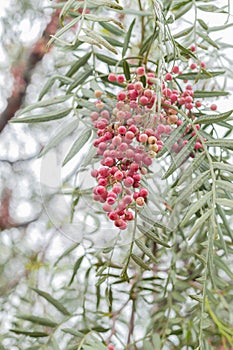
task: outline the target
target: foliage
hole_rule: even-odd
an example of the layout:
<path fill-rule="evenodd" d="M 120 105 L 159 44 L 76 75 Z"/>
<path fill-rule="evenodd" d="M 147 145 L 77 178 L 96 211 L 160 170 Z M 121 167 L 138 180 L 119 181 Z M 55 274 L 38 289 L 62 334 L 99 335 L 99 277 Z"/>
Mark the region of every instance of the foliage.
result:
<path fill-rule="evenodd" d="M 60 8 L 61 27 L 48 43 L 56 45 L 62 53 L 57 72 L 46 82 L 36 103 L 21 110 L 12 122 L 17 123 L 35 123 L 65 121 L 53 135 L 40 153 L 43 162 L 48 153 L 57 149 L 73 134 L 73 142 L 60 163 L 66 167 L 72 162 L 76 165 L 67 178 L 62 189 L 52 196 L 70 197 L 70 221 L 77 232 L 62 230 L 74 243 L 67 248 L 50 269 L 51 278 L 42 287 L 30 281 L 30 288 L 21 299 L 20 313 L 16 315 L 10 334 L 3 336 L 4 344 L 26 349 L 67 349 L 72 350 L 111 349 L 111 343 L 118 349 L 221 349 L 230 349 L 233 345 L 232 306 L 232 196 L 232 110 L 219 112 L 215 106 L 217 99 L 229 95 L 224 86 L 227 77 L 231 78 L 228 57 L 224 53 L 228 45 L 211 37 L 214 32 L 223 31 L 232 25 L 228 18 L 225 24 L 212 28 L 206 21 L 206 14 L 229 14 L 228 4 L 217 6 L 214 1 L 127 1 L 90 0 L 80 1 L 70 0 L 54 4 L 54 8 Z M 93 202 L 92 193 L 94 185 L 90 171 L 99 167 L 102 154 L 98 154 L 92 144 L 98 128 L 90 116 L 102 110 L 101 102 L 109 112 L 116 108 L 119 94 L 126 91 L 127 86 L 137 81 L 143 85 L 142 89 L 151 89 L 156 97 L 153 106 L 141 107 L 142 113 L 162 114 L 166 121 L 160 124 L 169 125 L 171 130 L 161 138 L 161 148 L 155 151 L 155 158 L 142 177 L 140 185 L 148 189 L 149 194 L 142 209 L 135 204 L 130 208 L 135 216 L 126 231 L 119 231 L 108 219 L 100 203 Z M 192 106 L 183 105 L 180 101 L 187 89 L 194 92 Z M 52 221 L 50 192 L 43 197 L 45 207 Z M 167 89 L 177 90 L 178 99 L 170 104 Z M 51 87 L 57 85 L 57 97 L 50 97 Z M 109 124 L 114 128 L 119 120 L 110 117 Z M 151 86 L 146 79 L 149 73 L 153 73 Z M 145 68 L 146 74 L 137 74 L 140 67 Z M 145 123 L 140 121 L 142 130 L 146 130 Z M 117 79 L 124 74 L 124 82 Z M 112 74 L 117 78 L 111 79 L 108 74 Z M 157 123 L 154 132 L 159 132 Z M 60 277 L 62 282 L 55 286 Z M 178 118 L 171 121 L 171 115 Z"/>

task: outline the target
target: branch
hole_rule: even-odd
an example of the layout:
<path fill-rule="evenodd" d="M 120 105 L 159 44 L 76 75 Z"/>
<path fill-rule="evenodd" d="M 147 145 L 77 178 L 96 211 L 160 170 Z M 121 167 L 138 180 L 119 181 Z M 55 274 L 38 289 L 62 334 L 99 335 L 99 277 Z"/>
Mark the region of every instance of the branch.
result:
<path fill-rule="evenodd" d="M 43 33 L 41 38 L 36 42 L 24 65 L 25 66 L 20 66 L 16 69 L 12 69 L 12 73 L 14 77 L 14 83 L 13 87 L 12 94 L 7 100 L 7 105 L 6 109 L 2 113 L 0 119 L 0 134 L 7 124 L 9 120 L 13 118 L 15 114 L 20 108 L 24 100 L 26 93 L 27 86 L 29 85 L 33 71 L 38 62 L 40 62 L 46 53 L 47 52 L 46 47 L 48 41 L 51 35 L 54 35 L 59 25 L 59 15 L 60 9 L 57 9 L 53 14 L 50 22 L 45 29 Z"/>

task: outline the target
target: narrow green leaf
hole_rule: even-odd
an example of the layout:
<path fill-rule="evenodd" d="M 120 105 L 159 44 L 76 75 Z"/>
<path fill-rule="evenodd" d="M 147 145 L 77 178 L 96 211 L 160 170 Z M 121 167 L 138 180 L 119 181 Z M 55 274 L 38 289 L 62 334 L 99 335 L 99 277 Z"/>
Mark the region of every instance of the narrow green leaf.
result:
<path fill-rule="evenodd" d="M 28 106 L 20 110 L 18 114 L 17 112 L 17 117 L 26 113 L 32 110 L 39 108 L 47 107 L 52 105 L 62 103 L 68 100 L 72 95 L 64 95 L 66 96 L 61 96 L 57 97 L 47 100 L 39 101 L 35 103 L 31 104 Z"/>
<path fill-rule="evenodd" d="M 206 141 L 206 145 L 213 147 L 217 147 L 230 149 L 233 150 L 233 140 L 225 139 L 216 139 L 212 140 Z"/>
<path fill-rule="evenodd" d="M 186 128 L 187 124 L 188 123 L 183 123 L 183 124 L 175 129 L 166 140 L 162 148 L 158 153 L 158 156 L 156 157 L 160 157 L 163 155 L 167 152 L 170 152 L 172 147 L 175 143 L 183 134 Z"/>
<path fill-rule="evenodd" d="M 119 21 L 114 18 L 108 17 L 102 17 L 91 14 L 86 14 L 84 15 L 86 19 L 94 22 L 112 22 L 122 29 L 124 29 L 124 27 L 122 23 L 122 22 Z"/>
<path fill-rule="evenodd" d="M 95 5 L 100 6 L 104 6 L 114 9 L 119 10 L 123 10 L 123 7 L 116 3 L 117 2 L 112 2 L 108 0 L 89 0 L 89 2 L 93 3 Z"/>
<path fill-rule="evenodd" d="M 61 82 L 63 84 L 67 85 L 72 84 L 73 80 L 71 78 L 60 75 L 56 75 L 52 77 L 46 82 L 46 83 L 40 93 L 38 100 L 40 101 L 47 93 L 51 88 L 55 82 L 57 80 Z"/>
<path fill-rule="evenodd" d="M 147 236 L 148 238 L 157 243 L 165 247 L 170 248 L 170 245 L 160 239 L 153 229 L 148 229 L 145 227 L 141 225 L 137 225 L 138 228 L 140 232 Z"/>
<path fill-rule="evenodd" d="M 81 18 L 81 16 L 79 16 L 70 21 L 61 29 L 55 34 L 57 35 L 52 36 L 50 40 L 48 41 L 47 46 L 48 47 L 52 44 L 53 44 L 54 41 L 61 36 L 75 25 L 77 24 L 75 23 L 78 23 Z"/>
<path fill-rule="evenodd" d="M 74 157 L 87 142 L 89 139 L 92 133 L 92 130 L 90 129 L 86 129 L 77 139 L 73 144 L 67 155 L 64 160 L 62 165 L 64 166 L 69 161 Z"/>
<path fill-rule="evenodd" d="M 65 257 L 67 256 L 73 251 L 80 245 L 80 243 L 76 243 L 74 244 L 70 247 L 66 249 L 62 255 L 58 258 L 54 264 L 55 267 L 60 261 L 61 260 Z"/>
<path fill-rule="evenodd" d="M 48 293 L 39 289 L 35 288 L 31 288 L 32 290 L 45 299 L 59 311 L 63 314 L 67 316 L 71 315 L 70 314 L 68 310 L 56 299 L 54 298 Z"/>
<path fill-rule="evenodd" d="M 216 97 L 225 96 L 229 95 L 229 92 L 223 91 L 210 91 L 200 90 L 196 90 L 194 93 L 194 97 L 197 98 L 207 98 Z"/>
<path fill-rule="evenodd" d="M 180 52 L 180 54 L 186 58 L 192 58 L 197 59 L 197 58 L 194 53 L 190 52 L 192 51 L 188 49 L 181 45 L 179 42 L 175 41 L 175 45 L 179 48 Z"/>
<path fill-rule="evenodd" d="M 222 220 L 224 228 L 228 234 L 229 236 L 229 238 L 230 236 L 233 242 L 233 232 L 230 226 L 229 221 L 226 216 L 224 210 L 220 207 L 222 206 L 216 205 L 218 213 Z"/>
<path fill-rule="evenodd" d="M 150 218 L 142 212 L 140 212 L 139 215 L 141 219 L 145 221 L 146 224 L 150 224 L 155 228 L 160 228 L 165 230 L 166 231 L 170 231 L 172 230 L 168 227 L 159 222 L 154 220 Z"/>
<path fill-rule="evenodd" d="M 135 261 L 134 262 L 145 270 L 151 270 L 151 268 L 139 257 L 134 254 L 131 254 L 131 258 Z"/>
<path fill-rule="evenodd" d="M 216 180 L 215 184 L 226 191 L 231 192 L 233 192 L 233 184 L 231 182 L 222 180 Z"/>
<path fill-rule="evenodd" d="M 124 74 L 126 78 L 127 81 L 130 81 L 131 77 L 130 72 L 130 68 L 128 62 L 125 60 L 123 60 L 123 68 Z"/>
<path fill-rule="evenodd" d="M 69 328 L 62 328 L 64 329 L 60 329 L 65 333 L 67 333 L 79 338 L 83 338 L 84 335 L 85 334 L 80 331 L 75 330 L 72 328 L 73 329 Z"/>
<path fill-rule="evenodd" d="M 221 206 L 227 207 L 233 209 L 233 200 L 228 199 L 224 198 L 218 198 L 217 200 L 216 198 L 216 203 Z"/>
<path fill-rule="evenodd" d="M 80 35 L 78 38 L 80 42 L 82 42 L 86 44 L 94 45 L 100 48 L 101 50 L 102 48 L 102 47 L 100 43 L 94 39 L 87 35 Z"/>
<path fill-rule="evenodd" d="M 10 329 L 10 331 L 16 333 L 16 334 L 20 334 L 28 336 L 34 338 L 48 337 L 49 335 L 48 333 L 36 331 L 26 331 L 23 329 L 16 328 L 14 329 Z"/>
<path fill-rule="evenodd" d="M 61 119 L 65 117 L 71 112 L 72 108 L 67 108 L 67 107 L 61 110 L 58 110 L 42 114 L 35 115 L 31 116 L 26 116 L 22 118 L 19 118 L 11 120 L 10 122 L 15 123 L 32 123 L 47 122 L 49 121 Z"/>
<path fill-rule="evenodd" d="M 81 256 L 81 257 L 76 260 L 78 261 L 76 261 L 73 269 L 73 273 L 69 283 L 68 286 L 70 286 L 73 282 L 74 278 L 77 273 L 80 266 L 83 260 L 84 256 Z"/>
<path fill-rule="evenodd" d="M 197 220 L 195 224 L 192 228 L 189 233 L 188 240 L 193 239 L 191 238 L 195 235 L 194 234 L 198 232 L 198 230 L 203 226 L 201 225 L 208 224 L 208 220 L 212 212 L 211 208 L 210 210 L 209 210 L 205 213 Z"/>
<path fill-rule="evenodd" d="M 198 19 L 198 21 L 200 25 L 204 30 L 208 30 L 208 26 L 202 19 Z"/>
<path fill-rule="evenodd" d="M 66 74 L 67 77 L 70 77 L 74 75 L 79 69 L 85 65 L 90 57 L 91 57 L 92 53 L 93 52 L 89 52 L 83 56 L 76 62 L 72 65 Z"/>
<path fill-rule="evenodd" d="M 125 36 L 124 45 L 122 52 L 122 58 L 124 57 L 126 53 L 129 46 L 130 41 L 132 33 L 132 31 L 136 21 L 135 17 L 134 19 L 131 23 L 127 32 Z"/>
<path fill-rule="evenodd" d="M 228 119 L 231 115 L 233 111 L 233 110 L 230 110 L 230 111 L 223 113 L 215 115 L 205 115 L 200 117 L 196 119 L 194 123 L 197 124 L 211 124 L 223 121 Z"/>
<path fill-rule="evenodd" d="M 214 162 L 212 163 L 214 168 L 220 170 L 222 170 L 228 172 L 233 173 L 233 165 L 225 163 L 219 162 Z"/>
<path fill-rule="evenodd" d="M 74 120 L 61 129 L 49 142 L 43 149 L 40 153 L 38 157 L 42 157 L 44 155 L 50 150 L 55 147 L 70 134 L 76 129 L 79 123 L 79 121 L 78 120 Z"/>
<path fill-rule="evenodd" d="M 230 268 L 227 264 L 227 262 L 225 263 L 221 257 L 220 258 L 217 254 L 215 255 L 214 256 L 214 262 L 215 266 L 217 266 L 222 270 L 229 276 L 232 281 L 233 278 L 233 273 Z"/>
<path fill-rule="evenodd" d="M 70 86 L 67 91 L 68 94 L 75 88 L 85 82 L 88 77 L 92 74 L 92 68 L 89 69 L 81 73 L 76 77 L 74 81 Z"/>
<path fill-rule="evenodd" d="M 190 27 L 185 29 L 178 33 L 173 36 L 175 40 L 176 39 L 181 38 L 181 37 L 186 36 L 191 33 L 194 29 L 194 27 L 192 26 Z"/>
<path fill-rule="evenodd" d="M 118 54 L 117 50 L 111 45 L 110 45 L 108 41 L 106 41 L 103 37 L 98 34 L 97 34 L 91 30 L 90 30 L 86 28 L 84 29 L 83 27 L 83 30 L 86 34 L 88 36 L 95 40 L 101 45 L 105 47 L 107 49 L 115 54 Z"/>
<path fill-rule="evenodd" d="M 60 350 L 60 348 L 56 339 L 52 334 L 51 338 L 52 346 L 53 346 L 53 350 Z"/>
<path fill-rule="evenodd" d="M 220 71 L 206 71 L 200 72 L 194 73 L 196 72 L 190 73 L 184 73 L 177 76 L 176 79 L 187 80 L 193 80 L 208 79 L 221 75 L 222 75 L 226 72 L 222 70 Z"/>
<path fill-rule="evenodd" d="M 169 177 L 176 169 L 180 167 L 180 166 L 187 158 L 193 150 L 194 149 L 194 145 L 196 141 L 196 139 L 194 136 L 181 150 L 172 160 L 172 162 L 173 162 L 169 168 L 163 176 L 162 179 L 165 179 Z"/>
<path fill-rule="evenodd" d="M 207 180 L 210 173 L 210 170 L 208 170 L 203 173 L 202 173 L 193 180 L 192 181 L 185 189 L 182 189 L 178 195 L 177 199 L 176 200 L 177 203 L 181 203 L 183 200 L 188 198 L 190 199 L 191 194 L 199 189 L 204 183 Z"/>
<path fill-rule="evenodd" d="M 180 225 L 183 226 L 187 223 L 192 216 L 205 205 L 207 201 L 211 198 L 212 194 L 211 192 L 207 192 L 204 196 L 197 200 L 196 202 L 191 205 L 188 211 L 185 216 Z"/>
<path fill-rule="evenodd" d="M 214 5 L 200 5 L 196 7 L 198 7 L 198 9 L 200 9 L 201 11 L 208 12 L 218 12 L 220 8 Z"/>
<path fill-rule="evenodd" d="M 111 33 L 117 36 L 123 37 L 125 33 L 122 29 L 120 29 L 117 27 L 109 23 L 103 22 L 98 23 L 105 29 Z"/>
<path fill-rule="evenodd" d="M 137 239 L 135 242 L 139 249 L 150 258 L 153 262 L 157 263 L 157 259 L 156 258 L 152 252 L 141 240 Z"/>
<path fill-rule="evenodd" d="M 190 298 L 201 303 L 203 302 L 203 297 L 202 296 L 194 295 L 189 295 Z"/>
<path fill-rule="evenodd" d="M 191 164 L 186 168 L 182 175 L 179 179 L 177 185 L 178 186 L 180 185 L 189 177 L 198 169 L 200 168 L 200 166 L 205 159 L 206 155 L 203 153 L 201 153 L 196 156 L 195 157 Z"/>
<path fill-rule="evenodd" d="M 34 316 L 32 315 L 17 315 L 16 317 L 20 319 L 30 321 L 30 322 L 44 326 L 53 327 L 55 327 L 59 324 L 47 318 Z"/>
<path fill-rule="evenodd" d="M 116 66 L 118 62 L 117 60 L 113 58 L 102 54 L 96 53 L 95 55 L 100 61 L 105 63 L 111 66 Z"/>
<path fill-rule="evenodd" d="M 115 46 L 118 47 L 122 47 L 124 46 L 123 42 L 121 42 L 117 40 L 114 38 L 110 37 L 106 35 L 102 35 L 103 38 L 108 41 L 111 45 L 115 47 Z"/>
<path fill-rule="evenodd" d="M 193 3 L 189 1 L 187 2 L 189 3 L 184 6 L 181 7 L 179 11 L 174 11 L 175 13 L 175 18 L 176 20 L 181 17 L 185 14 L 192 8 L 193 4 Z"/>
<path fill-rule="evenodd" d="M 63 19 L 64 17 L 76 1 L 77 0 L 68 0 L 64 5 L 62 8 L 59 16 L 63 23 Z M 78 5 L 78 8 L 75 9 L 78 10 L 78 9 L 81 5 L 81 3 L 76 5 Z"/>
<path fill-rule="evenodd" d="M 202 32 L 197 32 L 198 35 L 206 42 L 212 46 L 218 49 L 219 49 L 219 47 L 214 40 L 213 40 L 206 34 L 200 33 Z"/>

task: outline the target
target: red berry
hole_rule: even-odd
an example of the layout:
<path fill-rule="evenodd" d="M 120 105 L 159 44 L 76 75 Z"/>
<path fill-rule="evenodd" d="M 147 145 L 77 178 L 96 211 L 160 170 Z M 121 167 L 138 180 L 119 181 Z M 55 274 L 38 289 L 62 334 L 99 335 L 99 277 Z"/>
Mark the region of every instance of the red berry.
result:
<path fill-rule="evenodd" d="M 123 83 L 125 80 L 124 75 L 119 75 L 117 78 L 117 82 L 119 83 Z"/>
<path fill-rule="evenodd" d="M 170 81 L 173 79 L 173 78 L 171 74 L 172 73 L 167 73 L 165 76 L 165 80 Z"/>
<path fill-rule="evenodd" d="M 108 80 L 111 82 L 113 82 L 117 81 L 117 76 L 115 74 L 111 73 L 108 75 Z"/>
<path fill-rule="evenodd" d="M 217 105 L 216 104 L 212 104 L 210 107 L 210 108 L 212 111 L 216 111 L 217 109 Z"/>
<path fill-rule="evenodd" d="M 136 71 L 136 74 L 139 76 L 143 76 L 145 73 L 145 68 L 143 67 L 138 67 Z"/>
<path fill-rule="evenodd" d="M 173 73 L 178 74 L 179 72 L 179 67 L 178 66 L 174 66 L 172 70 Z"/>

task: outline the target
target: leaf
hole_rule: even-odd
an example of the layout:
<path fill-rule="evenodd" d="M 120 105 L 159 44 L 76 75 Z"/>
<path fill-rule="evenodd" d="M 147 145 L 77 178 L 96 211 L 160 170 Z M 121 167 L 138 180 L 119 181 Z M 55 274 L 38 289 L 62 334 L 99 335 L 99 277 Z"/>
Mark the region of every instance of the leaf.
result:
<path fill-rule="evenodd" d="M 222 258 L 217 255 L 214 255 L 214 264 L 220 268 L 222 270 L 229 276 L 232 281 L 233 277 L 233 273 L 230 268 L 227 264 L 227 262 L 225 263 Z"/>
<path fill-rule="evenodd" d="M 71 148 L 65 158 L 62 164 L 63 166 L 69 162 L 80 150 L 87 142 L 89 139 L 92 133 L 92 130 L 90 129 L 86 129 L 82 134 L 78 136 L 77 140 L 75 141 L 71 147 Z"/>
<path fill-rule="evenodd" d="M 215 169 L 222 170 L 228 172 L 233 173 L 233 165 L 225 163 L 219 162 L 213 162 L 212 164 L 214 168 Z"/>
<path fill-rule="evenodd" d="M 139 249 L 150 258 L 153 262 L 157 263 L 157 259 L 156 258 L 152 252 L 141 240 L 137 239 L 135 242 Z"/>
<path fill-rule="evenodd" d="M 190 73 L 184 73 L 177 76 L 176 79 L 187 80 L 193 80 L 208 79 L 221 75 L 222 75 L 226 72 L 222 70 L 220 71 L 206 71 L 200 72 L 194 73 L 196 72 Z"/>
<path fill-rule="evenodd" d="M 127 81 L 130 81 L 131 78 L 130 73 L 130 68 L 128 62 L 125 60 L 123 60 L 123 68 L 124 74 L 126 78 Z"/>
<path fill-rule="evenodd" d="M 64 329 L 60 329 L 65 333 L 67 333 L 79 338 L 83 338 L 84 335 L 85 334 L 80 331 L 75 330 L 72 328 L 73 329 L 69 328 L 62 328 Z"/>
<path fill-rule="evenodd" d="M 99 42 L 90 37 L 86 35 L 80 35 L 78 38 L 80 39 L 78 40 L 86 44 L 88 43 L 88 44 L 97 46 L 98 47 L 101 49 L 102 49 L 102 47 Z"/>
<path fill-rule="evenodd" d="M 230 236 L 233 242 L 233 233 L 231 227 L 230 227 L 228 219 L 227 220 L 224 210 L 220 207 L 222 206 L 216 205 L 218 213 L 222 220 L 224 228 L 228 234 L 229 236 L 229 238 Z"/>
<path fill-rule="evenodd" d="M 81 73 L 76 77 L 74 81 L 70 86 L 67 91 L 67 93 L 69 93 L 75 88 L 80 85 L 84 82 L 85 82 L 88 77 L 92 74 L 92 68 L 89 69 Z"/>
<path fill-rule="evenodd" d="M 179 42 L 175 41 L 175 45 L 179 48 L 180 52 L 180 54 L 184 56 L 186 58 L 192 58 L 197 59 L 197 58 L 194 53 L 190 52 L 192 51 L 188 49 L 181 45 Z"/>
<path fill-rule="evenodd" d="M 165 247 L 170 248 L 170 245 L 160 239 L 153 229 L 148 229 L 145 227 L 141 225 L 137 225 L 138 228 L 140 232 L 147 236 L 148 238 L 157 243 Z"/>
<path fill-rule="evenodd" d="M 86 28 L 84 29 L 83 27 L 83 30 L 86 34 L 88 36 L 95 40 L 101 45 L 103 46 L 110 51 L 117 55 L 118 53 L 116 49 L 107 41 L 101 36 L 90 30 Z"/>
<path fill-rule="evenodd" d="M 198 21 L 201 26 L 204 30 L 208 30 L 208 26 L 202 19 L 198 19 Z"/>
<path fill-rule="evenodd" d="M 56 299 L 54 298 L 48 293 L 39 289 L 30 287 L 32 290 L 45 299 L 59 311 L 63 314 L 67 316 L 71 315 L 70 314 L 68 310 Z"/>
<path fill-rule="evenodd" d="M 151 224 L 154 227 L 163 229 L 167 231 L 171 231 L 172 230 L 168 227 L 167 227 L 159 222 L 156 221 L 143 214 L 143 212 L 140 212 L 139 214 L 141 219 L 145 221 L 147 224 Z"/>
<path fill-rule="evenodd" d="M 91 57 L 92 53 L 93 52 L 90 52 L 88 53 L 83 56 L 76 62 L 72 65 L 66 74 L 67 77 L 70 77 L 74 75 L 79 69 L 80 68 L 84 66 L 87 62 L 90 57 Z"/>
<path fill-rule="evenodd" d="M 211 147 L 215 147 L 226 148 L 233 150 L 233 140 L 225 139 L 213 139 L 215 140 L 210 140 L 205 142 L 206 144 L 207 145 Z"/>
<path fill-rule="evenodd" d="M 151 270 L 151 268 L 139 257 L 132 253 L 131 256 L 131 257 L 134 261 L 134 262 L 145 270 Z"/>
<path fill-rule="evenodd" d="M 173 162 L 169 168 L 163 176 L 162 179 L 165 179 L 169 177 L 176 169 L 180 167 L 180 166 L 187 158 L 193 150 L 194 149 L 194 145 L 196 141 L 196 139 L 194 136 L 181 150 L 178 154 L 174 157 Z"/>
<path fill-rule="evenodd" d="M 202 11 L 207 12 L 219 12 L 220 7 L 219 9 L 217 6 L 213 5 L 200 5 L 196 7 Z"/>
<path fill-rule="evenodd" d="M 197 98 L 207 98 L 216 97 L 225 96 L 229 95 L 229 93 L 224 91 L 210 91 L 200 90 L 196 90 L 194 93 L 194 97 Z"/>
<path fill-rule="evenodd" d="M 201 153 L 196 156 L 195 157 L 191 164 L 186 168 L 182 175 L 179 179 L 177 185 L 178 187 L 181 184 L 190 176 L 198 169 L 204 160 L 206 156 L 204 153 Z"/>
<path fill-rule="evenodd" d="M 121 36 L 120 37 L 124 36 L 125 32 L 117 27 L 109 23 L 103 22 L 99 22 L 100 25 L 105 29 L 111 33 L 117 36 Z"/>
<path fill-rule="evenodd" d="M 63 21 L 64 17 L 67 13 L 69 10 L 73 5 L 76 1 L 77 0 L 68 0 L 64 5 L 62 8 L 59 16 L 63 23 Z M 78 7 L 78 9 L 81 5 L 81 2 Z M 77 8 L 76 9 L 77 11 Z"/>
<path fill-rule="evenodd" d="M 72 95 L 66 95 L 64 96 L 60 96 L 47 100 L 40 101 L 35 103 L 31 104 L 28 106 L 20 110 L 18 114 L 17 112 L 17 117 L 26 113 L 34 109 L 39 108 L 47 107 L 52 105 L 62 103 L 68 100 Z"/>
<path fill-rule="evenodd" d="M 119 41 L 114 38 L 104 35 L 102 35 L 103 38 L 108 41 L 111 45 L 115 47 L 115 46 L 118 47 L 123 47 L 124 45 L 123 43 Z"/>
<path fill-rule="evenodd" d="M 233 111 L 233 110 L 230 110 L 230 111 L 223 113 L 215 115 L 205 115 L 198 118 L 193 122 L 196 124 L 211 124 L 223 121 L 228 119 L 231 115 Z"/>
<path fill-rule="evenodd" d="M 224 198 L 218 198 L 217 200 L 216 198 L 216 203 L 221 206 L 227 207 L 233 209 L 233 200 L 228 199 Z"/>
<path fill-rule="evenodd" d="M 124 29 L 124 27 L 122 23 L 122 22 L 119 21 L 114 18 L 108 17 L 104 17 L 96 16 L 92 14 L 84 14 L 84 17 L 88 20 L 96 22 L 112 22 L 122 29 Z"/>
<path fill-rule="evenodd" d="M 125 36 L 124 45 L 122 52 L 122 58 L 124 57 L 126 53 L 129 46 L 129 44 L 131 37 L 132 31 L 136 21 L 135 17 L 134 19 L 131 23 L 127 32 Z"/>
<path fill-rule="evenodd" d="M 116 3 L 117 2 L 113 2 L 106 0 L 89 0 L 89 2 L 95 4 L 93 5 L 102 6 L 106 6 L 113 9 L 119 10 L 123 10 L 123 7 Z"/>
<path fill-rule="evenodd" d="M 76 260 L 78 261 L 76 261 L 73 269 L 73 273 L 69 283 L 68 286 L 70 286 L 73 282 L 74 278 L 77 273 L 80 266 L 83 260 L 84 256 L 81 256 L 81 257 Z"/>
<path fill-rule="evenodd" d="M 206 34 L 200 33 L 202 32 L 197 32 L 198 35 L 205 41 L 212 46 L 218 49 L 219 49 L 219 47 L 214 40 L 213 40 Z"/>
<path fill-rule="evenodd" d="M 183 123 L 183 124 L 175 129 L 166 140 L 162 148 L 158 153 L 157 158 L 160 157 L 166 153 L 167 151 L 170 152 L 172 147 L 176 142 L 183 134 L 186 128 L 187 124 L 188 123 Z"/>
<path fill-rule="evenodd" d="M 207 192 L 206 194 L 199 199 L 194 203 L 193 203 L 180 224 L 182 226 L 184 226 L 195 213 L 203 207 L 210 198 L 212 196 L 212 192 Z"/>
<path fill-rule="evenodd" d="M 188 5 L 187 3 L 184 7 L 183 5 L 182 8 L 178 11 L 175 12 L 175 18 L 176 20 L 181 17 L 185 14 L 192 8 L 193 4 L 192 2 L 188 1 Z"/>
<path fill-rule="evenodd" d="M 209 210 L 205 213 L 196 221 L 195 225 L 194 225 L 189 233 L 188 240 L 191 240 L 194 234 L 198 232 L 198 230 L 203 226 L 201 225 L 208 224 L 208 220 L 212 212 L 211 208 L 210 210 Z"/>
<path fill-rule="evenodd" d="M 207 180 L 210 173 L 210 170 L 208 170 L 203 173 L 202 173 L 193 180 L 192 180 L 190 184 L 188 184 L 186 188 L 181 190 L 176 200 L 177 203 L 181 203 L 183 200 L 188 198 L 190 199 L 191 194 L 199 189 L 205 182 Z"/>
<path fill-rule="evenodd" d="M 34 316 L 32 315 L 16 315 L 17 318 L 24 320 L 29 321 L 36 324 L 43 325 L 41 326 L 55 327 L 59 324 L 47 318 Z"/>
<path fill-rule="evenodd" d="M 23 329 L 16 328 L 14 329 L 10 329 L 10 331 L 16 333 L 16 334 L 20 334 L 28 336 L 33 338 L 48 337 L 49 335 L 48 333 L 36 331 L 26 331 Z"/>
<path fill-rule="evenodd" d="M 117 60 L 113 58 L 102 54 L 96 53 L 95 55 L 100 61 L 105 63 L 111 66 L 116 66 L 118 62 Z"/>
<path fill-rule="evenodd" d="M 190 27 L 185 29 L 178 33 L 173 36 L 175 40 L 176 39 L 181 38 L 181 37 L 186 36 L 191 33 L 194 29 L 194 27 L 192 26 Z"/>
<path fill-rule="evenodd" d="M 47 93 L 53 85 L 54 84 L 56 80 L 58 80 L 62 83 L 68 85 L 72 83 L 74 81 L 71 78 L 60 75 L 56 75 L 52 77 L 46 82 L 46 83 L 40 93 L 38 100 L 40 101 Z"/>
<path fill-rule="evenodd" d="M 44 155 L 50 150 L 55 147 L 71 133 L 76 129 L 79 123 L 79 121 L 78 120 L 74 120 L 61 129 L 49 142 L 42 150 L 39 155 L 38 157 L 42 157 Z"/>
<path fill-rule="evenodd" d="M 215 182 L 216 186 L 218 186 L 226 191 L 231 192 L 233 192 L 233 184 L 231 182 L 222 180 L 216 180 Z"/>
<path fill-rule="evenodd" d="M 47 48 L 56 40 L 61 36 L 75 25 L 77 24 L 75 23 L 78 23 L 81 18 L 81 16 L 79 16 L 70 21 L 61 29 L 55 34 L 57 35 L 53 35 L 49 41 L 48 42 L 46 46 Z"/>
<path fill-rule="evenodd" d="M 10 120 L 10 122 L 15 123 L 32 123 L 47 122 L 49 121 L 61 119 L 65 117 L 71 112 L 72 108 L 65 108 L 61 110 L 57 110 L 50 112 L 31 116 L 27 116 L 22 118 L 18 118 L 16 119 Z"/>

